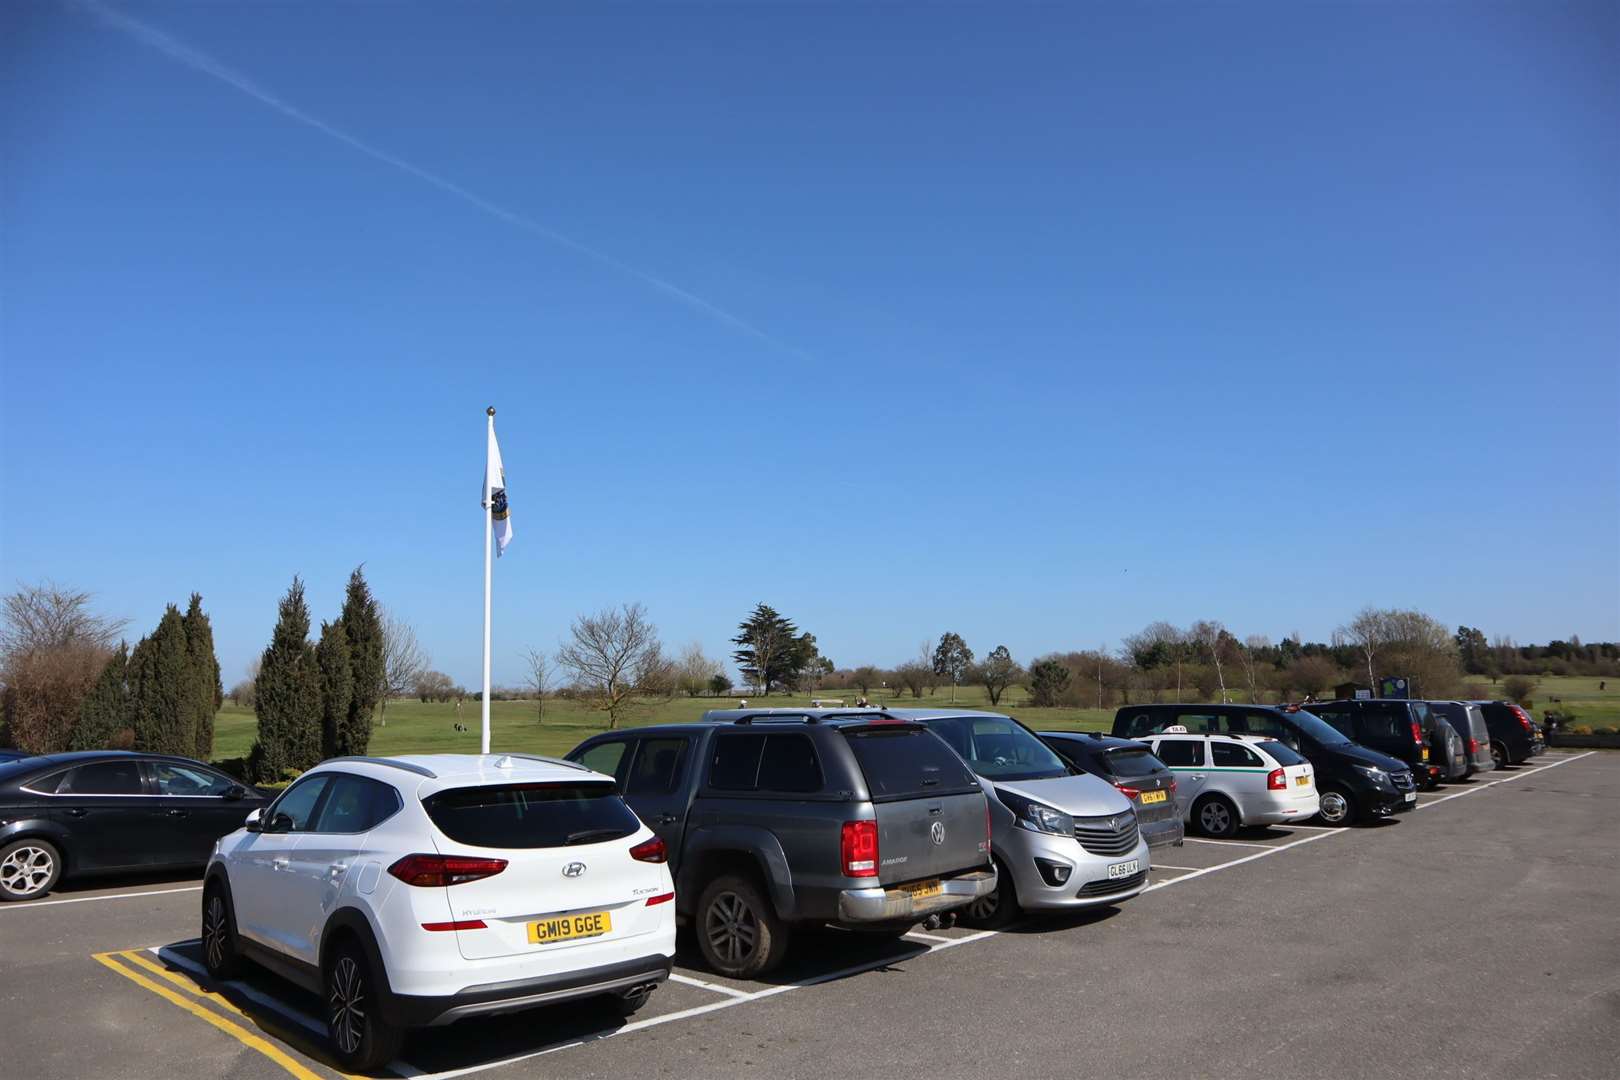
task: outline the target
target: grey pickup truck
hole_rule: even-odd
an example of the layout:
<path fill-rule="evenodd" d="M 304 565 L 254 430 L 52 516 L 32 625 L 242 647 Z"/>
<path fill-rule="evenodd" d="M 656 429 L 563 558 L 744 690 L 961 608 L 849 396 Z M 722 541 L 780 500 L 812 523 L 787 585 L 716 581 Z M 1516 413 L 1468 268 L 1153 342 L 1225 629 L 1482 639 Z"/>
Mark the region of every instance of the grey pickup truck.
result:
<path fill-rule="evenodd" d="M 649 726 L 592 737 L 567 754 L 568 759 L 616 778 L 626 803 L 664 840 L 675 881 L 678 917 L 692 927 L 704 958 L 715 971 L 733 977 L 755 977 L 782 963 L 794 925 L 825 924 L 899 935 L 924 920 L 956 910 L 993 891 L 997 880 L 990 854 L 988 806 L 978 781 L 947 744 L 921 724 L 895 719 L 878 710 L 710 710 L 701 723 Z"/>

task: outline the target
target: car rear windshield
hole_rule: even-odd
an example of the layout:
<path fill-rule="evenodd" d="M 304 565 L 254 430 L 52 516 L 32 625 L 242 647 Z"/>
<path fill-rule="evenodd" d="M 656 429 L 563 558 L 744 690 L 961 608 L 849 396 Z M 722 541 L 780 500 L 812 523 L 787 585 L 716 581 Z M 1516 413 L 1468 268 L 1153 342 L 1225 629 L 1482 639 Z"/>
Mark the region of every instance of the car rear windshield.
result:
<path fill-rule="evenodd" d="M 610 784 L 518 784 L 451 789 L 431 796 L 423 802 L 430 819 L 447 836 L 456 842 L 487 848 L 548 848 L 604 842 L 630 836 L 639 830 L 640 822 Z"/>
<path fill-rule="evenodd" d="M 1165 765 L 1147 749 L 1125 748 L 1107 751 L 1106 759 L 1109 769 L 1114 776 L 1121 778 L 1138 778 L 1150 776 L 1166 769 Z"/>
<path fill-rule="evenodd" d="M 873 801 L 882 801 L 978 791 L 978 783 L 970 771 L 945 743 L 926 729 L 909 725 L 851 729 L 844 732 L 865 778 Z"/>
<path fill-rule="evenodd" d="M 1307 759 L 1285 744 L 1275 741 L 1265 741 L 1257 744 L 1259 748 L 1269 755 L 1281 766 L 1293 766 L 1307 764 Z"/>

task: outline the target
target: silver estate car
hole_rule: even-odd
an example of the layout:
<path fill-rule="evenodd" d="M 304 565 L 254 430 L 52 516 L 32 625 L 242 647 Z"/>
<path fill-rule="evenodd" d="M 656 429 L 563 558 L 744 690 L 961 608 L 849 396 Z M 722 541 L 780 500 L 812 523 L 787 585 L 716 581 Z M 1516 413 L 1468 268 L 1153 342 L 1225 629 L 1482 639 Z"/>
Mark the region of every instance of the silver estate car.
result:
<path fill-rule="evenodd" d="M 1073 910 L 1118 903 L 1136 896 L 1146 884 L 1150 863 L 1148 845 L 1139 828 L 1134 803 L 1111 784 L 1070 767 L 1031 731 L 1009 716 L 983 712 L 947 712 L 917 709 L 888 709 L 889 714 L 925 724 L 957 752 L 977 776 L 989 799 L 993 854 L 998 873 L 996 891 L 968 905 L 958 920 L 966 924 L 994 928 L 1011 922 L 1022 911 Z"/>

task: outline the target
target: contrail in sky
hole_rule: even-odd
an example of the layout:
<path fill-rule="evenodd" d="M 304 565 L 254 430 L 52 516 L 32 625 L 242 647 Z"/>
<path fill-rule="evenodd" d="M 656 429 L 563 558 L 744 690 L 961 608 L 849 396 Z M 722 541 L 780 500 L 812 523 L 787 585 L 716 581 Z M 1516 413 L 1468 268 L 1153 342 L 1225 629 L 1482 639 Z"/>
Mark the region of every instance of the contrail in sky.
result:
<path fill-rule="evenodd" d="M 808 354 L 777 339 L 713 303 L 651 273 L 642 270 L 554 230 L 530 218 L 492 202 L 450 180 L 378 148 L 296 107 L 215 59 L 156 28 L 94 0 L 77 0 L 78 5 L 113 27 L 180 64 L 218 80 L 265 105 L 364 154 L 408 174 L 522 230 L 541 237 L 642 282 L 693 307 L 731 327 L 785 351 L 807 358 Z"/>

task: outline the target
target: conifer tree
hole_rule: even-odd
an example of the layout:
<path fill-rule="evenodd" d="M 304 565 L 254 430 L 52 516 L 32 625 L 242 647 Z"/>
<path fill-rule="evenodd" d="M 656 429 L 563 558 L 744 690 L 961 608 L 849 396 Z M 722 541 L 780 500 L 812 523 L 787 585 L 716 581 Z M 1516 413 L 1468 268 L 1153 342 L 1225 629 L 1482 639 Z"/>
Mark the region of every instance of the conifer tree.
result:
<path fill-rule="evenodd" d="M 133 729 L 136 749 L 148 752 L 192 756 L 196 751 L 195 712 L 190 706 L 191 671 L 183 619 L 177 607 L 170 604 L 154 633 L 136 648 L 139 653 L 145 645 L 138 681 L 131 688 Z"/>
<path fill-rule="evenodd" d="M 256 684 L 255 707 L 259 734 L 250 755 L 249 767 L 254 777 L 263 783 L 285 779 L 284 772 L 304 770 L 319 762 L 321 749 L 321 678 L 314 647 L 308 640 L 310 622 L 302 581 L 295 576 L 287 594 L 280 600 L 278 620 L 269 647 L 264 651 Z"/>
<path fill-rule="evenodd" d="M 186 633 L 188 660 L 188 682 L 187 703 L 196 737 L 195 749 L 190 754 L 205 762 L 212 756 L 214 719 L 223 699 L 219 665 L 214 647 L 210 618 L 202 611 L 200 594 L 194 592 L 183 620 Z"/>
<path fill-rule="evenodd" d="M 346 754 L 364 755 L 368 749 L 374 713 L 383 693 L 384 674 L 382 621 L 377 604 L 362 573 L 358 566 L 351 575 L 341 616 L 349 646 L 351 678 L 351 697 L 340 742 Z"/>
<path fill-rule="evenodd" d="M 110 657 L 97 681 L 81 704 L 78 721 L 70 746 L 71 750 L 95 750 L 111 748 L 117 744 L 122 733 L 131 727 L 131 703 L 125 674 L 129 663 L 129 651 L 126 644 L 121 642 L 117 651 Z"/>
<path fill-rule="evenodd" d="M 364 748 L 355 751 L 349 744 L 349 716 L 353 695 L 350 646 L 344 622 L 341 618 L 331 623 L 323 623 L 320 639 L 316 647 L 316 658 L 320 670 L 321 692 L 322 756 L 326 758 L 364 753 Z"/>

